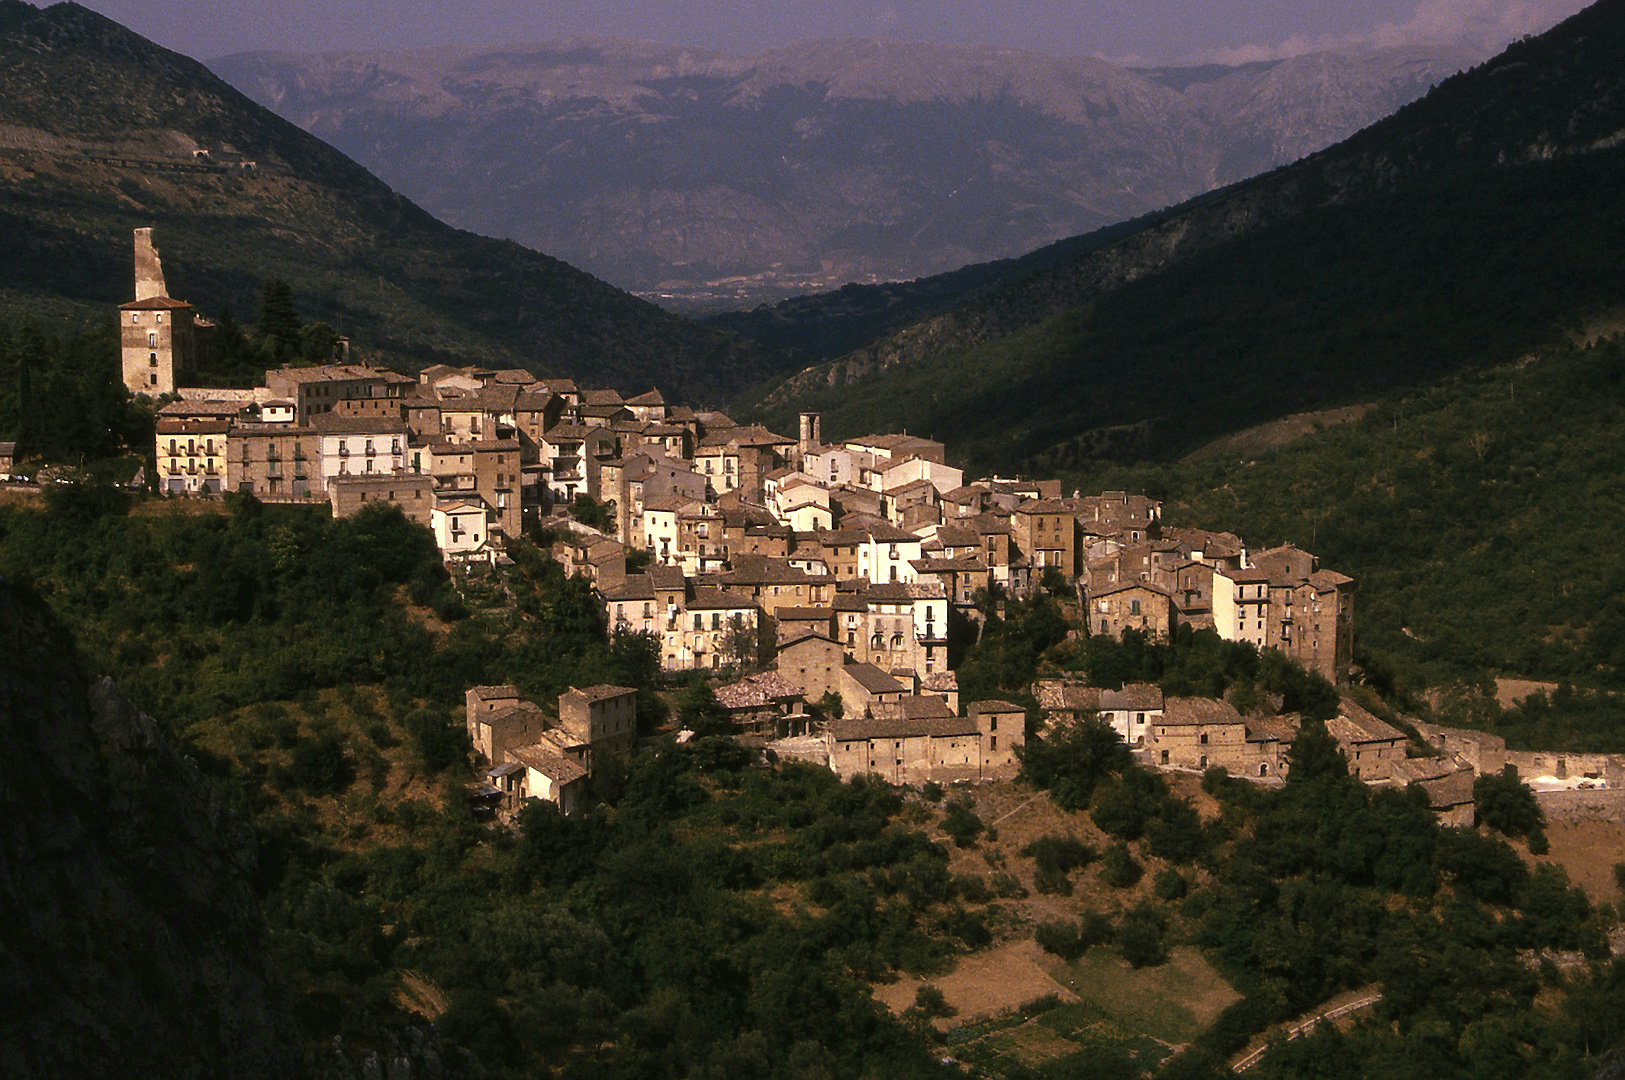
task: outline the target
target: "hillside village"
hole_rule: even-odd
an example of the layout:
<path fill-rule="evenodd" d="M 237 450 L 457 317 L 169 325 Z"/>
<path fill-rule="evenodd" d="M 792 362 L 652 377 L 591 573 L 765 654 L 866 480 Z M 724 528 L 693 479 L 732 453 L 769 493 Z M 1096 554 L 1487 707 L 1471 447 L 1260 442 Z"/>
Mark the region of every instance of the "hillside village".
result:
<path fill-rule="evenodd" d="M 244 492 L 268 503 L 327 503 L 337 517 L 383 501 L 431 530 L 447 562 L 497 564 L 526 529 L 556 537 L 555 558 L 594 585 L 611 631 L 648 634 L 666 671 L 742 676 L 715 691 L 736 730 L 847 777 L 872 773 L 897 783 L 973 781 L 1014 776 L 1028 728 L 1025 707 L 1006 701 L 961 701 L 954 669 L 987 613 L 1041 589 L 1075 602 L 1088 635 L 1165 637 L 1183 625 L 1282 653 L 1336 685 L 1350 679 L 1353 581 L 1291 545 L 1254 552 L 1235 534 L 1165 526 L 1157 501 L 1122 491 L 1065 495 L 1058 481 L 992 477 L 968 482 L 938 441 L 898 432 L 825 442 L 819 414 L 803 413 L 794 438 L 710 412 L 668 404 L 657 390 L 629 397 L 515 369 L 428 367 L 416 378 L 351 362 L 274 369 L 256 389 L 226 390 L 186 386 L 210 326 L 185 303 L 168 297 L 149 229 L 135 233 L 136 301 L 122 306 L 123 370 L 131 393 L 172 396 L 158 411 L 155 457 L 159 492 L 199 497 Z M 466 727 L 486 773 L 473 794 L 485 808 L 510 811 L 531 796 L 573 809 L 597 758 L 625 759 L 635 744 L 632 688 L 599 685 L 563 695 L 554 718 L 507 686 L 470 688 Z M 1154 684 L 1106 688 L 1047 677 L 1031 687 L 1046 724 L 1099 715 L 1150 766 L 1201 771 L 1214 766 L 1267 783 L 1284 775 L 1300 720 L 1296 715 L 1244 715 L 1223 699 L 1167 697 Z M 1408 736 L 1346 697 L 1330 727 L 1358 776 L 1374 784 L 1421 784 L 1445 821 L 1471 821 L 1473 776 L 1483 757 L 1438 734 L 1434 757 L 1408 751 Z M 597 512 L 598 529 L 576 519 L 583 505 Z"/>

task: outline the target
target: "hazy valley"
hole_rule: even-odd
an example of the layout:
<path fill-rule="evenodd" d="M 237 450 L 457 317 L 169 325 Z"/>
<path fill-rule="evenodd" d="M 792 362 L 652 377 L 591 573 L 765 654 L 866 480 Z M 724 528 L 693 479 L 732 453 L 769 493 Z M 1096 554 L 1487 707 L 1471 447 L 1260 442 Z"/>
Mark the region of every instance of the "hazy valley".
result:
<path fill-rule="evenodd" d="M 1463 47 L 1392 49 L 1353 55 L 1315 54 L 1239 67 L 1124 69 L 1102 60 L 1053 57 L 1010 50 L 853 41 L 816 42 L 753 56 L 585 38 L 485 52 L 242 54 L 211 61 L 214 70 L 250 96 L 350 155 L 444 221 L 554 254 L 624 288 L 692 309 L 750 304 L 857 282 L 911 279 L 1010 256 L 1170 205 L 1329 146 L 1485 58 Z"/>

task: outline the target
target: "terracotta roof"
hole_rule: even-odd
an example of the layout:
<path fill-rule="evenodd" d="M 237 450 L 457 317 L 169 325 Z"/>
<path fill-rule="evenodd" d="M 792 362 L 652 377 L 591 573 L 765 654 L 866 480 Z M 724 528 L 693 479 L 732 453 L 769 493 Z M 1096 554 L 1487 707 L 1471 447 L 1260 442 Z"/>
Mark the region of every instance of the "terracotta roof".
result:
<path fill-rule="evenodd" d="M 480 700 L 488 700 L 506 698 L 513 698 L 517 699 L 520 695 L 517 687 L 508 684 L 500 685 L 482 685 L 471 687 L 467 692 Z"/>
<path fill-rule="evenodd" d="M 776 612 L 776 617 L 781 623 L 788 622 L 823 621 L 827 622 L 834 614 L 833 609 L 828 607 L 779 607 Z"/>
<path fill-rule="evenodd" d="M 1164 695 L 1160 686 L 1149 683 L 1125 683 L 1121 690 L 1104 690 L 1101 696 L 1101 707 L 1110 710 L 1145 711 L 1155 711 L 1162 710 L 1164 706 Z"/>
<path fill-rule="evenodd" d="M 1252 717 L 1245 720 L 1246 734 L 1246 741 L 1254 742 L 1276 741 L 1289 746 L 1295 741 L 1298 731 L 1297 726 L 1284 718 L 1268 718 Z"/>
<path fill-rule="evenodd" d="M 1345 698 L 1341 702 L 1338 717 L 1328 724 L 1328 731 L 1336 721 L 1344 721 L 1333 734 L 1341 740 L 1348 736 L 1346 741 L 1357 742 L 1386 741 L 1403 741 L 1408 737 L 1401 731 L 1384 722 L 1351 699 Z"/>
<path fill-rule="evenodd" d="M 777 645 L 777 651 L 781 653 L 793 646 L 810 639 L 815 638 L 831 644 L 836 644 L 827 631 L 821 631 L 815 628 L 801 629 L 779 641 Z"/>
<path fill-rule="evenodd" d="M 1025 713 L 1025 708 L 1019 704 L 997 699 L 973 702 L 967 708 L 967 714 L 996 714 Z"/>
<path fill-rule="evenodd" d="M 696 588 L 694 599 L 687 603 L 686 607 L 688 611 L 717 610 L 756 609 L 758 605 L 752 597 L 744 593 L 734 590 L 710 588 Z"/>
<path fill-rule="evenodd" d="M 933 695 L 907 695 L 893 702 L 875 702 L 869 708 L 874 720 L 894 719 L 913 720 L 955 720 L 960 719 L 941 696 Z M 977 728 L 973 721 L 961 721 L 973 733 Z"/>
<path fill-rule="evenodd" d="M 957 675 L 951 671 L 942 671 L 927 674 L 921 681 L 921 689 L 941 693 L 952 692 L 957 693 L 958 688 Z"/>
<path fill-rule="evenodd" d="M 636 688 L 625 687 L 607 684 L 599 684 L 584 688 L 571 687 L 562 697 L 566 697 L 584 699 L 588 704 L 636 693 Z"/>

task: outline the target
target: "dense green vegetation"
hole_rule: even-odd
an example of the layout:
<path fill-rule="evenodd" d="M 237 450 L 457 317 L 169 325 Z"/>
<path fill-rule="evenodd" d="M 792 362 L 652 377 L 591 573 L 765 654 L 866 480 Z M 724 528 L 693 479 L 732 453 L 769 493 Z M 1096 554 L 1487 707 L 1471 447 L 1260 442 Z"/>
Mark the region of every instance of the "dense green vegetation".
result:
<path fill-rule="evenodd" d="M 1222 433 L 1295 411 L 1359 401 L 1394 388 L 1424 385 L 1447 373 L 1511 360 L 1526 348 L 1555 341 L 1567 322 L 1613 305 L 1625 280 L 1625 260 L 1608 238 L 1625 226 L 1625 205 L 1616 196 L 1625 177 L 1625 154 L 1616 152 L 1487 174 L 1467 189 L 1455 178 L 1348 207 L 1327 207 L 1212 249 L 1018 334 L 923 364 L 903 364 L 853 386 L 824 389 L 767 414 L 769 422 L 792 424 L 795 410 L 820 409 L 830 435 L 903 428 L 944 440 L 974 468 L 1027 469 L 1043 476 L 1087 462 L 1177 456 Z"/>
<path fill-rule="evenodd" d="M 0 440 L 17 442 L 18 460 L 35 456 L 61 464 L 91 464 L 131 452 L 144 459 L 151 451 L 153 426 L 152 414 L 131 404 L 119 370 L 118 331 L 110 317 L 92 331 L 62 335 L 50 334 L 35 320 L 27 317 L 13 326 L 0 326 Z"/>
<path fill-rule="evenodd" d="M 475 683 L 512 682 L 544 704 L 568 686 L 610 681 L 653 690 L 659 665 L 641 637 L 610 638 L 588 586 L 527 544 L 505 574 L 451 586 L 428 534 L 382 506 L 338 522 L 312 510 L 228 498 L 229 513 L 193 513 L 148 500 L 132 515 L 125 496 L 106 488 L 67 486 L 49 492 L 50 511 L 0 508 L 0 575 L 34 584 L 76 631 L 87 659 L 184 741 L 261 836 L 260 890 L 277 959 L 290 979 L 304 1036 L 372 1046 L 401 1016 L 395 990 L 405 969 L 446 997 L 440 1032 L 500 1076 L 562 1067 L 566 1076 L 919 1074 L 930 1071 L 925 1043 L 871 1000 L 864 980 L 894 969 L 930 971 L 954 952 L 987 942 L 985 903 L 967 911 L 943 850 L 909 824 L 900 795 L 884 784 L 841 784 L 825 770 L 788 766 L 761 773 L 732 740 L 714 736 L 638 758 L 624 775 L 608 769 L 596 781 L 603 808 L 567 820 L 546 806 L 528 811 L 517 834 L 475 823 L 463 795 L 462 691 Z M 795 911 L 780 912 L 764 895 L 777 884 L 797 891 Z M 683 706 L 704 712 L 710 691 L 699 683 Z"/>
<path fill-rule="evenodd" d="M 496 1075 L 935 1075 L 924 1019 L 944 1006 L 931 995 L 898 1020 L 873 1001 L 867 983 L 895 971 L 929 974 L 1008 929 L 998 895 L 1022 895 L 1018 881 L 952 874 L 950 848 L 919 831 L 940 791 L 921 801 L 880 782 L 840 783 L 824 770 L 794 765 L 753 768 L 753 755 L 718 733 L 659 749 L 597 779 L 594 808 L 566 819 L 545 805 L 526 810 L 515 833 L 476 823 L 462 794 L 460 696 L 468 684 L 510 681 L 543 704 L 571 683 L 614 681 L 643 688 L 657 713 L 657 664 L 642 638 L 607 639 L 600 605 L 535 546 L 516 546 L 513 568 L 450 582 L 426 533 L 381 506 L 348 520 L 232 497 L 225 513 L 200 513 L 91 486 L 52 489 L 49 510 L 0 509 L 0 574 L 35 585 L 75 630 L 87 658 L 182 739 L 261 837 L 259 888 L 270 939 L 307 1040 L 373 1046 L 410 1006 L 436 1013 L 441 1036 Z M 1136 767 L 1105 726 L 1085 721 L 1028 743 L 1026 775 L 1108 834 L 1104 851 L 1060 833 L 1029 845 L 1046 891 L 1063 897 L 1086 872 L 1119 895 L 1156 870 L 1152 895 L 1038 929 L 1044 945 L 1065 958 L 1102 945 L 1135 966 L 1156 966 L 1183 943 L 1198 942 L 1247 997 L 1163 1070 L 1168 1077 L 1203 1075 L 1251 1034 L 1349 987 L 1382 981 L 1400 1028 L 1357 1028 L 1352 1044 L 1370 1069 L 1430 1047 L 1456 1075 L 1572 1075 L 1616 1033 L 1605 1018 L 1625 981 L 1605 966 L 1569 971 L 1557 1012 L 1531 1007 L 1542 982 L 1518 956 L 1522 948 L 1597 949 L 1607 919 L 1548 867 L 1531 872 L 1502 841 L 1437 827 L 1426 807 L 1400 792 L 1375 793 L 1347 777 L 1329 739 L 1311 730 L 1299 743 L 1292 782 L 1276 793 L 1210 776 L 1224 815 L 1207 824 L 1157 776 Z M 1157 649 L 1135 639 L 1093 649 L 1053 640 L 1051 599 L 1008 608 L 990 649 L 1030 664 L 1096 663 L 1129 676 L 1303 694 L 1313 710 L 1317 684 L 1265 681 L 1270 661 L 1189 638 Z M 948 798 L 942 830 L 972 848 L 992 835 L 967 800 Z M 714 696 L 698 682 L 678 694 L 678 717 L 717 732 Z M 1055 1080 L 1100 1066 L 1098 1046 L 1058 1060 L 1041 1074 Z M 1485 801 L 1509 831 L 1529 826 L 1516 790 Z M 1135 1076 L 1155 1062 L 1113 1045 L 1110 1075 Z M 1479 1046 L 1514 1050 L 1519 1071 L 1487 1073 Z"/>
<path fill-rule="evenodd" d="M 1384 999 L 1347 1039 L 1338 1039 L 1338 1070 L 1307 1075 L 1407 1077 L 1425 1060 L 1432 1075 L 1450 1077 L 1589 1076 L 1587 1058 L 1624 1033 L 1606 1011 L 1625 1007 L 1625 964 L 1609 962 L 1605 933 L 1615 913 L 1593 907 L 1557 868 L 1531 868 L 1504 842 L 1468 829 L 1441 828 L 1417 793 L 1369 788 L 1348 775 L 1342 756 L 1322 727 L 1310 726 L 1300 735 L 1286 787 L 1265 790 L 1211 769 L 1203 785 L 1221 803 L 1222 815 L 1204 827 L 1192 817 L 1189 846 L 1177 851 L 1136 830 L 1146 811 L 1178 820 L 1190 805 L 1169 797 L 1159 778 L 1103 750 L 1105 726 L 1088 721 L 1029 744 L 1023 771 L 1061 800 L 1085 800 L 1096 823 L 1121 838 L 1103 853 L 1102 882 L 1124 888 L 1141 872 L 1134 847 L 1202 871 L 1197 888 L 1171 865 L 1156 882 L 1160 904 L 1146 901 L 1123 914 L 1114 929 L 1099 917 L 1037 927 L 1043 948 L 1067 959 L 1108 940 L 1133 965 L 1160 963 L 1166 933 L 1195 939 L 1244 997 L 1158 1074 L 1170 1078 L 1226 1076 L 1226 1059 L 1267 1026 L 1296 1017 L 1341 992 L 1380 983 Z M 1537 949 L 1582 951 L 1592 966 L 1538 976 L 1526 958 Z M 1266 1054 L 1264 1075 L 1305 1076 L 1302 1045 Z M 1527 806 L 1511 788 L 1493 794 L 1507 825 L 1528 830 Z M 1543 984 L 1564 997 L 1560 1008 L 1535 1003 Z"/>

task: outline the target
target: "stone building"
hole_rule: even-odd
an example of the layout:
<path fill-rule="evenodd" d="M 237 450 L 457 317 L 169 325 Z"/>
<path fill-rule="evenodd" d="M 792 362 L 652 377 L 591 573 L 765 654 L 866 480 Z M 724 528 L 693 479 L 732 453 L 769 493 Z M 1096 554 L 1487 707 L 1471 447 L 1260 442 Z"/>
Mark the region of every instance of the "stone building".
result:
<path fill-rule="evenodd" d="M 232 425 L 227 437 L 228 453 L 234 489 L 248 493 L 266 501 L 299 501 L 319 499 L 324 495 L 318 462 L 320 441 L 312 430 L 287 423 L 240 423 Z"/>
<path fill-rule="evenodd" d="M 121 367 L 124 384 L 132 394 L 156 397 L 175 392 L 196 369 L 201 345 L 200 333 L 212 325 L 200 317 L 189 303 L 168 297 L 160 260 L 152 241 L 152 228 L 134 229 L 134 301 L 120 306 Z"/>
<path fill-rule="evenodd" d="M 600 684 L 581 689 L 571 688 L 558 699 L 559 726 L 579 743 L 587 747 L 586 764 L 590 772 L 596 763 L 610 756 L 623 762 L 629 758 L 636 739 L 636 689 Z"/>
<path fill-rule="evenodd" d="M 329 483 L 328 493 L 333 516 L 339 518 L 352 516 L 370 503 L 383 503 L 397 507 L 413 523 L 432 529 L 435 500 L 433 479 L 428 476 L 401 473 L 388 476 L 358 476 L 337 478 Z"/>
<path fill-rule="evenodd" d="M 1343 698 L 1338 715 L 1326 723 L 1326 730 L 1337 740 L 1352 772 L 1365 781 L 1389 779 L 1392 764 L 1406 759 L 1407 735 L 1377 717 L 1349 698 Z"/>
<path fill-rule="evenodd" d="M 913 707 L 899 703 L 883 717 L 836 721 L 828 726 L 826 739 L 830 768 L 845 780 L 857 775 L 877 775 L 893 783 L 910 784 L 1010 778 L 1019 768 L 1015 750 L 1024 743 L 1024 708 L 1004 701 L 973 702 L 964 718 L 953 716 L 938 697 L 921 697 Z"/>

